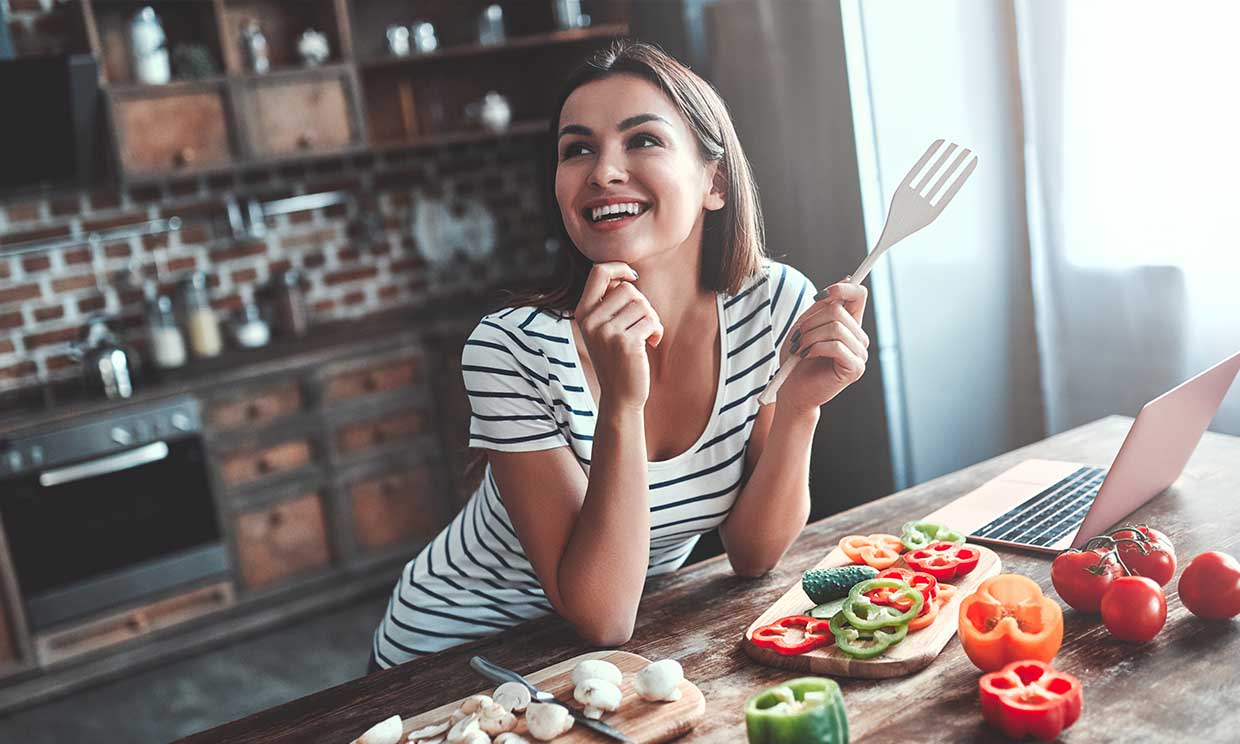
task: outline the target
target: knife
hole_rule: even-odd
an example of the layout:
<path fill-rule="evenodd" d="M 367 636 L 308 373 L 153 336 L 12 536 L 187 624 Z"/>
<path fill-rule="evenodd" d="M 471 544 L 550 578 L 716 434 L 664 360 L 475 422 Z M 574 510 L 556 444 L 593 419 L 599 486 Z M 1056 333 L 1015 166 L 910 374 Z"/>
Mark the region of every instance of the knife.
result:
<path fill-rule="evenodd" d="M 480 656 L 473 656 L 470 661 L 470 666 L 481 675 L 496 683 L 515 682 L 526 687 L 535 701 L 543 703 L 554 703 L 566 708 L 576 723 L 624 744 L 637 744 L 633 740 L 615 728 L 601 721 L 589 718 L 556 698 L 550 693 L 540 690 L 518 674 L 495 664 Z"/>

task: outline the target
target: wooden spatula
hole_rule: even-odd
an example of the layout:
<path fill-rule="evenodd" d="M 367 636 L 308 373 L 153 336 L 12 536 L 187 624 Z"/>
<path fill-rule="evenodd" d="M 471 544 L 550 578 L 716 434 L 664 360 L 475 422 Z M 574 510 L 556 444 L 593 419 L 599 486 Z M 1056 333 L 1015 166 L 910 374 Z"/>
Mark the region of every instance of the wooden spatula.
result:
<path fill-rule="evenodd" d="M 913 181 L 944 143 L 942 138 L 933 142 L 895 190 L 885 226 L 875 247 L 846 281 L 859 284 L 866 278 L 881 255 L 898 242 L 930 224 L 954 197 L 976 168 L 979 159 L 968 149 L 961 149 L 949 166 L 944 166 L 959 147 L 954 143 L 949 143 L 931 167 L 913 185 Z M 778 391 L 801 359 L 797 354 L 787 359 L 759 397 L 759 403 L 768 404 L 776 400 Z M 945 191 L 942 190 L 954 173 L 955 177 Z M 926 186 L 938 174 L 932 186 Z"/>

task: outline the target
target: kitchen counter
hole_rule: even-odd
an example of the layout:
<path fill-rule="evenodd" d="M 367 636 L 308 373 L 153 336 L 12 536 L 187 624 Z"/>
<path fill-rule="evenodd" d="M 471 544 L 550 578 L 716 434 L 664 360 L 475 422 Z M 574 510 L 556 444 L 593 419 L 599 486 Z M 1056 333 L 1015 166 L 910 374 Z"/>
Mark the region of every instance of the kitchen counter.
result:
<path fill-rule="evenodd" d="M 797 674 L 757 665 L 740 648 L 745 628 L 849 533 L 891 532 L 1029 457 L 1063 459 L 1104 466 L 1115 456 L 1132 420 L 1112 416 L 809 525 L 776 569 L 759 580 L 735 577 L 723 556 L 650 581 L 641 604 L 634 636 L 622 649 L 653 659 L 677 658 L 706 697 L 706 719 L 682 742 L 744 742 L 743 705 L 748 696 Z M 1168 625 L 1148 644 L 1131 644 L 1112 639 L 1097 618 L 1065 609 L 1065 635 L 1055 666 L 1082 679 L 1085 704 L 1081 719 L 1061 738 L 1069 742 L 1201 740 L 1221 741 L 1233 739 L 1238 717 L 1234 702 L 1240 695 L 1240 621 L 1205 622 L 1188 613 L 1175 595 L 1177 577 L 1168 586 Z M 361 678 L 181 740 L 187 744 L 281 742 L 346 744 L 375 722 L 397 713 L 408 717 L 488 687 L 468 667 L 468 658 L 476 653 L 524 674 L 591 650 L 564 621 L 554 617 L 523 624 L 506 633 Z M 884 680 L 841 680 L 853 741 L 894 742 L 1006 741 L 983 723 L 977 700 L 977 671 L 954 638 L 929 668 L 907 677 Z M 1195 554 L 1214 549 L 1235 554 L 1240 546 L 1240 438 L 1207 433 L 1178 483 L 1131 516 L 1129 521 L 1150 523 L 1167 533 L 1174 543 L 1182 569 Z M 1029 575 L 1053 598 L 1048 557 L 1000 549 L 1005 572 Z"/>
<path fill-rule="evenodd" d="M 377 344 L 393 346 L 447 327 L 468 331 L 495 298 L 469 297 L 417 307 L 400 309 L 356 319 L 336 321 L 313 326 L 305 337 L 297 338 L 274 338 L 267 346 L 252 350 L 229 348 L 217 358 L 202 360 L 190 359 L 185 367 L 167 372 L 154 379 L 141 379 L 135 383 L 135 394 L 128 399 L 110 400 L 99 394 L 92 394 L 73 383 L 0 397 L 0 438 L 89 415 L 112 412 L 173 396 L 272 374 L 294 367 L 302 367 L 347 355 L 350 349 L 373 351 Z"/>

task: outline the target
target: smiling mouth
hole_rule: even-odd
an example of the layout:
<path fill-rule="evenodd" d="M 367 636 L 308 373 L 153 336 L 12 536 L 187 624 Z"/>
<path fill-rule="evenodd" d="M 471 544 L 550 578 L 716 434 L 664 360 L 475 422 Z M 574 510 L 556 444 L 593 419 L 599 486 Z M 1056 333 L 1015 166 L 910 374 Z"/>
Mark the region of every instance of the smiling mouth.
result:
<path fill-rule="evenodd" d="M 627 218 L 639 216 L 650 209 L 650 205 L 633 202 L 623 204 L 611 205 L 603 207 L 582 210 L 582 216 L 592 224 L 598 224 L 610 222 L 617 222 Z"/>

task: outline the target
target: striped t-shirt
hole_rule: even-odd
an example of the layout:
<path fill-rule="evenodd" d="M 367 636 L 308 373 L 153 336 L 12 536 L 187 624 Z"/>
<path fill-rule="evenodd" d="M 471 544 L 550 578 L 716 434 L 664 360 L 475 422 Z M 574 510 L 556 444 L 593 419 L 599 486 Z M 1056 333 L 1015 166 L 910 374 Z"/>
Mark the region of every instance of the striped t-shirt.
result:
<path fill-rule="evenodd" d="M 717 299 L 722 354 L 715 402 L 710 420 L 697 442 L 675 458 L 648 463 L 651 533 L 648 577 L 671 572 L 683 565 L 701 534 L 722 524 L 739 492 L 748 442 L 760 407 L 757 398 L 777 369 L 777 350 L 797 317 L 813 302 L 814 286 L 797 270 L 777 262 L 766 262 L 763 271 L 735 296 L 720 294 Z M 457 516 L 405 567 L 373 640 L 374 659 L 384 668 L 508 628 L 520 622 L 553 612 L 505 510 L 503 498 L 488 464 L 482 482 Z M 532 451 L 568 446 L 585 472 L 589 473 L 597 409 L 584 378 L 569 319 L 535 307 L 509 308 L 484 317 L 463 347 L 463 377 L 472 408 L 470 447 L 501 451 Z"/>

